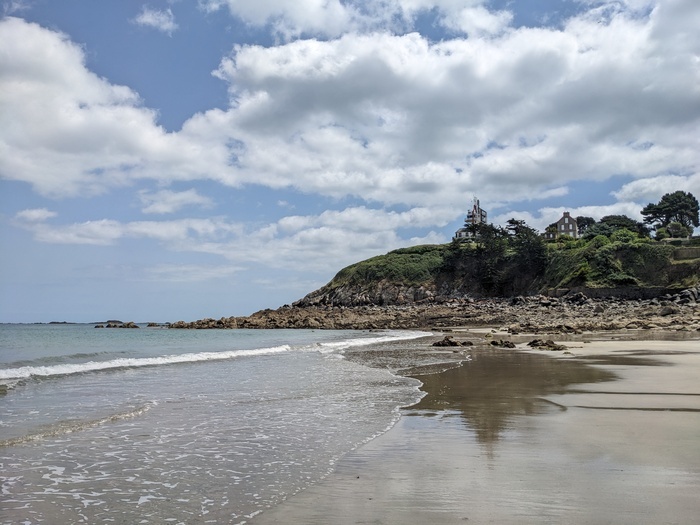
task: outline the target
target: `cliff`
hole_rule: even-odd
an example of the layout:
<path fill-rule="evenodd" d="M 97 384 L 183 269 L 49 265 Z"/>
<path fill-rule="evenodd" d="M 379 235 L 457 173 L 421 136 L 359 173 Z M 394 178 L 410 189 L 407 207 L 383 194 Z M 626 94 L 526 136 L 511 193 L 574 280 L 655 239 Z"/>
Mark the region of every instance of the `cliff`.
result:
<path fill-rule="evenodd" d="M 400 305 L 449 302 L 455 300 L 489 298 L 539 294 L 561 295 L 567 290 L 583 291 L 590 296 L 621 296 L 631 298 L 649 298 L 696 286 L 700 281 L 700 258 L 695 258 L 694 248 L 682 248 L 635 238 L 625 241 L 608 239 L 600 236 L 588 241 L 579 241 L 550 245 L 514 245 L 508 240 L 496 248 L 485 248 L 475 243 L 453 243 L 445 245 L 428 245 L 398 250 L 354 264 L 343 269 L 327 284 L 294 303 L 294 307 L 339 306 Z"/>
<path fill-rule="evenodd" d="M 171 328 L 257 328 L 400 329 L 423 328 L 444 329 L 456 326 L 507 326 L 512 333 L 520 331 L 554 333 L 587 330 L 615 330 L 625 328 L 700 330 L 700 250 L 692 247 L 680 248 L 626 234 L 589 240 L 571 240 L 547 245 L 538 237 L 526 232 L 522 235 L 487 239 L 479 243 L 453 243 L 442 245 L 427 245 L 397 250 L 345 267 L 328 283 L 290 306 L 263 310 L 247 316 L 172 323 Z"/>

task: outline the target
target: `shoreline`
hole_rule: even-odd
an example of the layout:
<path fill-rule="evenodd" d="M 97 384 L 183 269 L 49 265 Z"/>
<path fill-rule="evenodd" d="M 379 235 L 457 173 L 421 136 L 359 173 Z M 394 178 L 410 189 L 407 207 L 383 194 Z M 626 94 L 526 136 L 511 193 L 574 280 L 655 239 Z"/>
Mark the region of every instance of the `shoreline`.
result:
<path fill-rule="evenodd" d="M 429 346 L 440 337 L 434 336 L 384 357 L 380 348 L 367 365 L 404 364 L 407 354 L 423 353 L 417 364 L 428 367 L 409 374 L 420 379 L 427 394 L 418 404 L 402 410 L 402 417 L 391 430 L 340 459 L 330 477 L 249 521 L 254 525 L 282 523 L 403 523 L 407 524 L 490 523 L 692 523 L 700 512 L 700 440 L 700 350 L 695 333 L 637 331 L 573 334 L 556 340 L 567 345 L 569 353 L 530 349 L 524 342 L 536 334 L 514 335 L 491 329 L 462 328 L 450 333 L 457 339 L 476 340 L 475 346 L 453 350 Z M 505 336 L 519 341 L 515 350 L 498 349 L 486 342 Z M 453 365 L 431 374 L 429 361 L 448 357 Z M 463 351 L 473 358 L 466 362 Z"/>
<path fill-rule="evenodd" d="M 292 328 L 313 329 L 415 329 L 443 331 L 463 327 L 505 327 L 511 333 L 573 333 L 630 329 L 657 329 L 669 331 L 700 331 L 700 287 L 675 294 L 649 299 L 627 299 L 616 297 L 588 297 L 580 292 L 558 297 L 540 295 L 482 299 L 464 299 L 442 302 L 411 303 L 396 305 L 362 305 L 350 306 L 332 305 L 284 306 L 275 310 L 267 309 L 242 317 L 207 318 L 191 322 L 179 321 L 167 325 L 173 329 L 238 329 L 242 328 L 263 329 Z"/>

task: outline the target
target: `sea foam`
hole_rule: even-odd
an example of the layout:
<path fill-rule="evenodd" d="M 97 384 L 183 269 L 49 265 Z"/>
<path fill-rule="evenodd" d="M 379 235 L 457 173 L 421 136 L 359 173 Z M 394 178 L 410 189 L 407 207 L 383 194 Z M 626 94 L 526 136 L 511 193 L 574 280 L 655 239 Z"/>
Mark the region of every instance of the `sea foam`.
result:
<path fill-rule="evenodd" d="M 245 350 L 237 350 L 218 352 L 210 352 L 192 353 L 143 358 L 122 358 L 105 361 L 93 361 L 76 364 L 61 364 L 49 366 L 27 366 L 0 370 L 0 380 L 9 380 L 26 379 L 34 377 L 49 377 L 125 368 L 133 368 L 221 360 L 252 356 L 271 355 L 290 351 L 290 345 L 282 345 L 275 347 Z"/>
<path fill-rule="evenodd" d="M 384 343 L 407 340 L 415 339 L 432 335 L 430 332 L 409 331 L 404 332 L 391 332 L 387 334 L 375 337 L 359 338 L 333 342 L 325 342 L 317 344 L 321 353 L 329 353 L 341 350 Z"/>

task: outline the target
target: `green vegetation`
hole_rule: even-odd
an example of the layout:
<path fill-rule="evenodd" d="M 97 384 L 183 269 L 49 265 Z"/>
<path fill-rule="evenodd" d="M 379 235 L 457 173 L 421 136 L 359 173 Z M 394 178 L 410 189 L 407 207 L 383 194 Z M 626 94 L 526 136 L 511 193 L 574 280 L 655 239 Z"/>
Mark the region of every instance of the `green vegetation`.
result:
<path fill-rule="evenodd" d="M 590 219 L 585 222 L 586 226 L 583 231 L 578 230 L 582 237 L 589 240 L 599 235 L 612 236 L 616 231 L 621 230 L 632 232 L 637 236 L 642 238 L 650 236 L 650 229 L 644 223 L 638 222 L 624 215 L 610 215 L 602 218 L 597 222 L 590 218 L 582 218 L 585 219 Z"/>
<path fill-rule="evenodd" d="M 644 222 L 653 226 L 657 234 L 656 236 L 658 240 L 669 237 L 688 237 L 692 232 L 694 227 L 700 226 L 700 206 L 697 199 L 690 192 L 676 191 L 664 195 L 658 204 L 650 203 L 642 209 L 641 213 L 644 217 Z"/>
<path fill-rule="evenodd" d="M 654 243 L 648 239 L 638 237 L 636 233 L 625 230 L 618 230 L 609 237 L 600 234 L 590 240 L 582 239 L 568 249 L 554 249 L 549 252 L 549 263 L 545 272 L 545 282 L 551 287 L 573 287 L 577 286 L 600 287 L 614 287 L 631 285 L 644 286 L 670 286 L 667 269 L 671 265 L 674 247 L 659 243 Z"/>
<path fill-rule="evenodd" d="M 338 288 L 368 291 L 380 283 L 402 286 L 423 286 L 435 290 L 438 295 L 454 295 L 509 296 L 537 292 L 549 288 L 570 288 L 575 287 L 604 288 L 628 286 L 655 287 L 675 287 L 698 279 L 700 259 L 674 260 L 675 245 L 667 242 L 657 242 L 639 232 L 635 224 L 629 225 L 635 229 L 605 227 L 596 231 L 608 231 L 610 235 L 598 234 L 577 239 L 561 237 L 552 243 L 546 243 L 540 234 L 523 222 L 512 219 L 505 228 L 489 225 L 477 225 L 478 237 L 470 241 L 456 241 L 443 245 L 425 245 L 396 250 L 346 267 L 323 289 L 326 293 Z M 589 232 L 599 224 L 589 224 Z"/>
<path fill-rule="evenodd" d="M 415 297 L 458 297 L 466 295 L 487 296 L 510 296 L 542 291 L 548 288 L 612 288 L 629 286 L 670 288 L 697 285 L 700 279 L 700 239 L 680 239 L 690 235 L 694 226 L 700 225 L 697 200 L 691 194 L 678 191 L 664 196 L 658 204 L 650 204 L 643 209 L 644 222 L 638 222 L 624 215 L 609 215 L 597 221 L 590 217 L 577 217 L 580 238 L 561 235 L 546 242 L 538 232 L 520 220 L 510 219 L 505 227 L 483 224 L 471 224 L 467 226 L 472 238 L 456 240 L 447 245 L 425 245 L 396 250 L 352 265 L 340 271 L 331 282 L 313 294 L 330 297 L 329 302 L 351 300 L 359 295 L 365 299 L 378 296 L 380 301 L 390 301 L 402 294 L 396 290 L 419 287 L 423 290 Z M 556 223 L 546 229 L 556 233 Z M 652 239 L 650 225 L 655 231 L 656 241 Z"/>
<path fill-rule="evenodd" d="M 423 284 L 435 278 L 444 261 L 444 254 L 447 248 L 443 245 L 422 245 L 393 251 L 385 255 L 374 257 L 347 267 L 340 271 L 332 281 L 333 286 L 349 285 L 371 282 L 376 282 L 388 280 L 407 285 L 416 284 Z"/>

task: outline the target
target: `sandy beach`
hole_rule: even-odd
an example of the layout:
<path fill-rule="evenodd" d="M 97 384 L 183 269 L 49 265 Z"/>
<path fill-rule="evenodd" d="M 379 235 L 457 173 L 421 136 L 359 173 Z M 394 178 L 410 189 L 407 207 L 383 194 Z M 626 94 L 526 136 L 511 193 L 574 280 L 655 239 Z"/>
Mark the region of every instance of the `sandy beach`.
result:
<path fill-rule="evenodd" d="M 569 348 L 563 353 L 528 349 L 525 335 L 514 339 L 517 349 L 501 349 L 479 344 L 462 351 L 471 359 L 440 373 L 419 374 L 426 396 L 415 406 L 405 409 L 399 423 L 385 434 L 345 456 L 328 478 L 251 520 L 254 525 L 281 523 L 329 524 L 449 524 L 460 523 L 697 524 L 700 511 L 700 345 L 693 335 L 629 330 L 623 334 L 585 334 L 558 341 Z M 483 338 L 487 333 L 454 332 L 455 339 Z"/>

